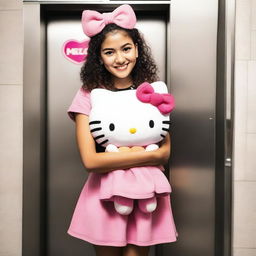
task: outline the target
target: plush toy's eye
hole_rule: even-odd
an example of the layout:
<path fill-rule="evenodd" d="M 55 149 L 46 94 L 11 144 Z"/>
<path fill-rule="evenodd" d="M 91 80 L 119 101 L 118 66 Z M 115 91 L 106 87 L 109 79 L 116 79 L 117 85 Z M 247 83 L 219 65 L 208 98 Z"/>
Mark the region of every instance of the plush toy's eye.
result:
<path fill-rule="evenodd" d="M 110 131 L 113 131 L 115 128 L 114 124 L 112 122 L 109 126 Z"/>
<path fill-rule="evenodd" d="M 154 126 L 154 121 L 152 120 L 150 120 L 149 123 L 150 128 L 153 128 Z"/>

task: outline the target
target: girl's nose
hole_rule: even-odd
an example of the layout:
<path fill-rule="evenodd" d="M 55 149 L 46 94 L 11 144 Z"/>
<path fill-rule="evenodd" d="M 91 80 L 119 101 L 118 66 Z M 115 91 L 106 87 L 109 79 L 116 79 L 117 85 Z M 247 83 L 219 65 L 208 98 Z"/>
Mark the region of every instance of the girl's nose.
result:
<path fill-rule="evenodd" d="M 123 55 L 121 54 L 123 53 L 117 53 L 116 58 L 116 63 L 120 63 L 121 64 L 125 62 L 125 59 Z"/>
<path fill-rule="evenodd" d="M 136 128 L 130 128 L 129 132 L 130 130 L 130 134 L 131 132 L 132 134 L 136 133 Z"/>

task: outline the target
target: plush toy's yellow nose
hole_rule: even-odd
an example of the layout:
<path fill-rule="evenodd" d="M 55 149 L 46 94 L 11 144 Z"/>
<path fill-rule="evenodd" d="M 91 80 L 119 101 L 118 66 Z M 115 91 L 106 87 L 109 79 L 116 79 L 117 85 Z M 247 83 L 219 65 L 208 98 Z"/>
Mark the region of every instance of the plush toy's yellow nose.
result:
<path fill-rule="evenodd" d="M 130 128 L 129 132 L 130 130 L 130 134 L 131 132 L 132 134 L 136 133 L 136 128 Z"/>

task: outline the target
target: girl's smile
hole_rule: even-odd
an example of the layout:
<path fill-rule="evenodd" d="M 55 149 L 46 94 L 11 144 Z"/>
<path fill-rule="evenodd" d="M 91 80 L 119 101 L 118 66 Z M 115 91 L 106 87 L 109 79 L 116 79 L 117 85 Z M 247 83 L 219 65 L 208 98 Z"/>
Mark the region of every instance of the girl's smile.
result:
<path fill-rule="evenodd" d="M 126 70 L 126 69 L 128 65 L 129 64 L 127 64 L 120 66 L 116 66 L 116 69 L 119 70 Z"/>
<path fill-rule="evenodd" d="M 120 87 L 124 87 L 130 85 L 131 81 L 131 77 L 130 75 L 136 63 L 136 58 L 138 57 L 138 53 L 137 46 L 133 42 L 126 32 L 117 30 L 107 34 L 106 38 L 103 42 L 101 46 L 101 60 L 107 70 L 111 73 L 114 80 L 114 85 L 118 84 Z"/>

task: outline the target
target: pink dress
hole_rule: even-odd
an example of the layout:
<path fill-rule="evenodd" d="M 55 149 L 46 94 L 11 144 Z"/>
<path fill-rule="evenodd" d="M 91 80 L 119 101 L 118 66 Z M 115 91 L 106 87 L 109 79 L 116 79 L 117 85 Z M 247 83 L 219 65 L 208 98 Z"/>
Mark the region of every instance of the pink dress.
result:
<path fill-rule="evenodd" d="M 178 236 L 173 218 L 169 193 L 157 198 L 157 209 L 151 213 L 144 213 L 140 211 L 135 201 L 134 209 L 130 215 L 122 215 L 117 212 L 110 201 L 101 200 L 101 179 L 103 174 L 93 173 L 89 173 L 88 178 L 82 190 L 75 208 L 69 229 L 68 234 L 96 245 L 119 246 L 125 246 L 128 244 L 133 244 L 141 246 L 146 246 L 163 243 L 167 243 L 176 241 Z M 74 120 L 74 113 L 81 113 L 89 116 L 91 107 L 90 102 L 90 93 L 80 88 L 75 96 L 71 105 L 67 111 L 71 119 Z M 108 193 L 106 190 L 104 193 Z"/>

